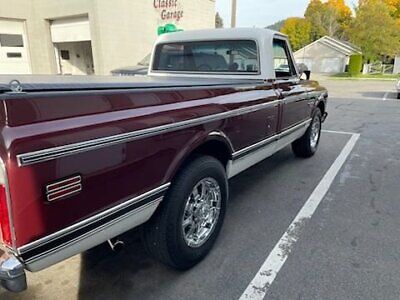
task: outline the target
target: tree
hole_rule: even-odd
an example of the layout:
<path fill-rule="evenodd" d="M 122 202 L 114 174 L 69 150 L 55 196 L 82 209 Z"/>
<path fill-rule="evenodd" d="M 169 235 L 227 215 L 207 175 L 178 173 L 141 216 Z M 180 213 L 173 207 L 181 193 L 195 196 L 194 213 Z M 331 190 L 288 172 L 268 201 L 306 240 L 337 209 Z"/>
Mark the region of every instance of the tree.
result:
<path fill-rule="evenodd" d="M 340 38 L 344 38 L 344 36 L 352 20 L 352 12 L 350 8 L 346 5 L 344 0 L 329 0 L 326 3 L 327 8 L 330 13 L 337 23 L 338 24 L 338 28 L 337 28 L 335 33 L 332 33 L 332 36 L 336 36 Z"/>
<path fill-rule="evenodd" d="M 222 18 L 219 14 L 218 11 L 215 16 L 215 28 L 223 28 L 224 26 L 224 22 Z"/>
<path fill-rule="evenodd" d="M 388 5 L 391 11 L 390 13 L 392 17 L 397 18 L 395 19 L 400 19 L 400 0 L 383 0 L 384 3 Z M 359 5 L 365 4 L 368 0 L 359 0 Z"/>
<path fill-rule="evenodd" d="M 356 16 L 354 20 L 351 24 L 348 33 L 350 41 L 361 47 L 363 52 L 364 58 L 371 61 L 379 59 L 383 56 L 388 56 L 393 57 L 400 52 L 400 26 L 396 19 L 392 15 L 393 12 L 390 6 L 381 0 L 361 0 L 356 11 Z"/>
<path fill-rule="evenodd" d="M 385 3 L 389 6 L 391 10 L 391 16 L 399 20 L 400 18 L 400 0 L 384 0 Z"/>
<path fill-rule="evenodd" d="M 280 31 L 284 24 L 286 20 L 283 20 L 279 21 L 271 25 L 267 26 L 267 29 L 275 30 L 276 31 Z"/>
<path fill-rule="evenodd" d="M 311 0 L 307 8 L 305 13 L 305 17 L 312 25 L 312 31 L 311 36 L 313 41 L 325 35 L 327 35 L 338 38 L 344 38 L 347 30 L 352 18 L 352 13 L 350 8 L 345 4 L 344 0 L 328 0 L 327 2 L 323 2 L 320 0 Z"/>
<path fill-rule="evenodd" d="M 311 40 L 313 41 L 318 39 L 322 37 L 327 34 L 326 30 L 324 27 L 323 22 L 325 7 L 323 3 L 319 0 L 311 0 L 306 10 L 305 14 L 305 18 L 310 22 L 312 27 L 311 30 Z"/>
<path fill-rule="evenodd" d="M 351 21 L 352 14 L 351 9 L 346 5 L 344 0 L 328 0 L 326 3 L 327 6 L 335 10 L 337 14 L 338 22 L 341 24 L 348 22 L 350 19 Z"/>
<path fill-rule="evenodd" d="M 311 42 L 311 23 L 303 18 L 287 18 L 281 30 L 281 32 L 288 35 L 291 44 L 294 51 L 300 49 Z"/>

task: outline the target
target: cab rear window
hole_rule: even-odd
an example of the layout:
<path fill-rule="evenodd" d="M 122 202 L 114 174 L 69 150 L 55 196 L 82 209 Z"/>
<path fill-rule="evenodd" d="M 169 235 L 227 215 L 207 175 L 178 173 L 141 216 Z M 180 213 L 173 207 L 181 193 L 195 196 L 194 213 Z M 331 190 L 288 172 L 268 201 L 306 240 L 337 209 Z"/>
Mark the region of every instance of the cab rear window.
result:
<path fill-rule="evenodd" d="M 255 41 L 245 40 L 230 40 L 228 41 L 211 41 L 189 42 L 160 44 L 156 49 L 153 70 L 157 71 L 203 73 L 218 73 L 241 74 L 246 73 L 255 74 L 259 74 L 259 65 L 257 45 Z"/>

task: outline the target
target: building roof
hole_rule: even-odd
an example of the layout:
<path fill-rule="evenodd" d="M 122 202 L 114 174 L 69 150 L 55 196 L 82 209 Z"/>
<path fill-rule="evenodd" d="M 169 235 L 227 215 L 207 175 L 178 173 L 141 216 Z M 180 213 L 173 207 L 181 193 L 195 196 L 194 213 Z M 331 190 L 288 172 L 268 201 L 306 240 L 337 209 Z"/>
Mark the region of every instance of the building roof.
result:
<path fill-rule="evenodd" d="M 322 44 L 331 48 L 347 56 L 349 56 L 355 54 L 362 54 L 362 52 L 360 48 L 348 42 L 336 39 L 328 36 L 325 36 L 296 51 L 296 54 L 306 50 L 307 49 L 318 43 Z"/>

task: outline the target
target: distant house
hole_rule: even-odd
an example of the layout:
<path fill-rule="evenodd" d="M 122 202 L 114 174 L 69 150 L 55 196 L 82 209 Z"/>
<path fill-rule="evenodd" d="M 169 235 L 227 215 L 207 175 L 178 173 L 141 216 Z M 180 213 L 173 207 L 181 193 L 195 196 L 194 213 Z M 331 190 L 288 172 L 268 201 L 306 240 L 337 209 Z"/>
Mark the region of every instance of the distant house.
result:
<path fill-rule="evenodd" d="M 350 56 L 354 54 L 362 54 L 361 49 L 347 42 L 338 40 L 328 36 L 324 36 L 301 49 L 295 52 L 294 55 L 297 63 L 304 63 L 309 69 L 311 71 L 315 73 L 338 73 L 345 72 L 347 64 L 348 65 Z"/>

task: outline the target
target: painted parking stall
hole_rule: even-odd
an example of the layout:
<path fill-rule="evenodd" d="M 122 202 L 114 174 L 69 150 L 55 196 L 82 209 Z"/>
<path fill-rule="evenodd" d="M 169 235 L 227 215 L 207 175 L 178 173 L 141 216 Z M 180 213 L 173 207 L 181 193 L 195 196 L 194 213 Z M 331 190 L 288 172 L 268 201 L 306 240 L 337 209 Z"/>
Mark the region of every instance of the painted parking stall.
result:
<path fill-rule="evenodd" d="M 261 267 L 240 298 L 240 300 L 249 299 L 263 299 L 274 281 L 280 270 L 284 265 L 294 246 L 300 237 L 301 232 L 305 227 L 307 222 L 312 216 L 328 191 L 333 181 L 337 175 L 359 139 L 360 135 L 355 133 L 328 131 L 329 133 L 344 134 L 349 135 L 350 139 L 337 158 L 312 193 L 304 205 L 274 248 L 270 253 Z"/>

